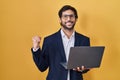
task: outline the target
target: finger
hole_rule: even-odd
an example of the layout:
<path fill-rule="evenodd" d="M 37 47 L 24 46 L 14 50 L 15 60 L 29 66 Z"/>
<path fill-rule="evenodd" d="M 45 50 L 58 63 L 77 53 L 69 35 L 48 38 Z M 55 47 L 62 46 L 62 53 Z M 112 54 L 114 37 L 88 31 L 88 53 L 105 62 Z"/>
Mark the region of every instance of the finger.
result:
<path fill-rule="evenodd" d="M 84 70 L 86 68 L 83 66 L 81 66 L 81 70 Z"/>
<path fill-rule="evenodd" d="M 36 40 L 33 36 L 32 38 L 32 41 L 35 42 L 36 42 Z"/>
<path fill-rule="evenodd" d="M 74 68 L 72 69 L 76 71 L 76 69 Z"/>
<path fill-rule="evenodd" d="M 36 39 L 39 43 L 41 39 L 41 37 L 37 36 L 36 36 Z"/>
<path fill-rule="evenodd" d="M 81 71 L 80 67 L 77 67 L 77 71 Z"/>
<path fill-rule="evenodd" d="M 36 35 L 36 40 L 40 41 L 41 39 L 41 37 L 37 36 Z"/>
<path fill-rule="evenodd" d="M 81 67 L 78 67 L 73 69 L 75 71 L 81 72 L 83 71 L 79 68 Z"/>
<path fill-rule="evenodd" d="M 80 67 L 77 67 L 77 70 L 80 70 Z"/>
<path fill-rule="evenodd" d="M 33 42 L 40 42 L 41 38 L 38 36 L 34 36 L 36 37 L 32 37 Z"/>

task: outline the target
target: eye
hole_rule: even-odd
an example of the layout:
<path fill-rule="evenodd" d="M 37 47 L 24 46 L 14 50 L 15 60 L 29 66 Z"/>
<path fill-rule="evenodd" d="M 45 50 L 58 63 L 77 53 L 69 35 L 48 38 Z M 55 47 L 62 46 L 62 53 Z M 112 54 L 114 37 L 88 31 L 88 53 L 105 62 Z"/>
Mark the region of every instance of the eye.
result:
<path fill-rule="evenodd" d="M 71 14 L 72 15 L 63 15 L 62 18 L 65 19 L 69 19 L 67 18 L 74 19 L 75 19 L 75 15 Z"/>

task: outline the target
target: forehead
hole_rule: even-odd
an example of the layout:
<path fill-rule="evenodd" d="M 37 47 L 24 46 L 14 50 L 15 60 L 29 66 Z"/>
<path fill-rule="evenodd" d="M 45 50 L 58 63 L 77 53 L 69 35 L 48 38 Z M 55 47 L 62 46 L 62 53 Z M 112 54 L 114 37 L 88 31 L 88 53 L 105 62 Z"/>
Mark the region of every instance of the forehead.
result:
<path fill-rule="evenodd" d="M 62 11 L 62 15 L 68 15 L 73 14 L 75 13 L 71 10 L 67 10 L 63 12 Z"/>

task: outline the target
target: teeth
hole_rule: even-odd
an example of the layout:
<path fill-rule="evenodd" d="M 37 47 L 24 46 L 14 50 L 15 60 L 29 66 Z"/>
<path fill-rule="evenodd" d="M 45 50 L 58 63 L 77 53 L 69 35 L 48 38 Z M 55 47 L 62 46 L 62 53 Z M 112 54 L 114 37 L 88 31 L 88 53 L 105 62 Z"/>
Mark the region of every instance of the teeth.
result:
<path fill-rule="evenodd" d="M 71 23 L 66 23 L 69 24 L 73 24 Z"/>
<path fill-rule="evenodd" d="M 69 23 L 73 23 L 71 22 L 66 22 Z"/>

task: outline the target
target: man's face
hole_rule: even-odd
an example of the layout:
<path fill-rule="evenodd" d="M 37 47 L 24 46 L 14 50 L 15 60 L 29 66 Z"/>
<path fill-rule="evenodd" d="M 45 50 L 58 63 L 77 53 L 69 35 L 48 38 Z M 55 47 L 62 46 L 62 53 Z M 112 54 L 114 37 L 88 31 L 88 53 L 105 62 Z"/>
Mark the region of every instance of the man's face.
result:
<path fill-rule="evenodd" d="M 74 28 L 74 26 L 77 20 L 75 17 L 75 15 L 73 11 L 71 10 L 67 10 L 63 12 L 62 11 L 62 15 L 60 19 L 60 23 L 63 28 L 69 30 L 73 30 Z"/>

